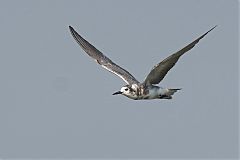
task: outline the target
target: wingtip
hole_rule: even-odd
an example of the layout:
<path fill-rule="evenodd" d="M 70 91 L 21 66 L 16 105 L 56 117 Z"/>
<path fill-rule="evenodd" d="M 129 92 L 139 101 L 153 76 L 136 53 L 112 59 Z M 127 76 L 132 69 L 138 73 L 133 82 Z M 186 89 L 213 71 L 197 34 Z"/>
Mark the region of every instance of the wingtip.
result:
<path fill-rule="evenodd" d="M 72 35 L 74 36 L 76 33 L 76 32 L 73 27 L 69 25 L 69 29 Z"/>
<path fill-rule="evenodd" d="M 218 25 L 215 25 L 211 30 L 215 29 Z"/>
<path fill-rule="evenodd" d="M 73 27 L 69 25 L 69 29 L 72 30 L 73 30 Z"/>
<path fill-rule="evenodd" d="M 217 27 L 219 25 L 216 25 L 210 29 L 207 33 L 208 33 Z"/>
<path fill-rule="evenodd" d="M 213 27 L 200 37 L 199 40 L 201 39 L 214 29 L 219 25 L 216 25 Z"/>

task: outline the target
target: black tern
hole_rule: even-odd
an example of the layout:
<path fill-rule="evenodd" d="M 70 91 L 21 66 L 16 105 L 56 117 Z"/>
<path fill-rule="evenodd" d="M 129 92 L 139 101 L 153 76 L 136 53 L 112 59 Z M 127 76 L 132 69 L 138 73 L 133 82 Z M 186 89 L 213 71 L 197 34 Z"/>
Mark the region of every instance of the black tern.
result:
<path fill-rule="evenodd" d="M 73 37 L 83 50 L 99 64 L 104 68 L 109 71 L 117 75 L 126 82 L 127 85 L 123 86 L 120 90 L 112 94 L 115 95 L 120 94 L 125 96 L 131 99 L 137 100 L 146 99 L 172 99 L 172 95 L 177 91 L 181 88 L 173 89 L 175 88 L 164 88 L 154 85 L 161 82 L 170 69 L 174 66 L 180 57 L 185 53 L 190 50 L 205 36 L 217 26 L 215 26 L 195 40 L 183 48 L 168 57 L 153 67 L 153 68 L 147 76 L 145 80 L 141 83 L 133 76 L 126 70 L 116 64 L 81 36 L 72 28 L 74 27 L 69 26 L 70 31 Z"/>

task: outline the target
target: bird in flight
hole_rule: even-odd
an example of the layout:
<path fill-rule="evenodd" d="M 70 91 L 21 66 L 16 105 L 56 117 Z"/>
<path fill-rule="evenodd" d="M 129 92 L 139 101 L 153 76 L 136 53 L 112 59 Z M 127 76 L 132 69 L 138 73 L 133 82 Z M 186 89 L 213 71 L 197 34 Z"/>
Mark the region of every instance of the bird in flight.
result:
<path fill-rule="evenodd" d="M 181 56 L 185 53 L 191 49 L 205 36 L 217 26 L 215 26 L 195 40 L 183 48 L 166 58 L 162 61 L 153 67 L 153 68 L 147 76 L 145 80 L 141 83 L 132 75 L 126 70 L 121 67 L 115 63 L 106 56 L 92 45 L 73 29 L 73 27 L 69 26 L 70 31 L 73 37 L 83 50 L 99 64 L 104 68 L 109 71 L 120 77 L 126 84 L 125 86 L 121 87 L 120 91 L 113 93 L 114 96 L 120 94 L 125 96 L 131 99 L 138 100 L 147 99 L 172 99 L 172 95 L 181 88 L 164 88 L 156 86 L 165 76 L 168 72 L 176 63 Z"/>

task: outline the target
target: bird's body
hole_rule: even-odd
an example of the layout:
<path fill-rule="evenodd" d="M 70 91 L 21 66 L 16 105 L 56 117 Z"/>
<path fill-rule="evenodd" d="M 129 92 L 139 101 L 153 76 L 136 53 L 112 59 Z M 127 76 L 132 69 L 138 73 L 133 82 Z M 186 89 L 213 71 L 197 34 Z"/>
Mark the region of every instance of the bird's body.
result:
<path fill-rule="evenodd" d="M 179 89 L 171 89 L 163 88 L 158 86 L 152 85 L 147 85 L 139 83 L 139 84 L 126 85 L 120 89 L 122 90 L 113 94 L 123 94 L 127 97 L 131 99 L 137 100 L 141 100 L 146 99 L 144 100 L 151 99 L 172 99 L 172 95 L 178 90 L 181 90 Z"/>
<path fill-rule="evenodd" d="M 165 76 L 168 72 L 176 63 L 181 56 L 188 51 L 194 47 L 203 37 L 216 27 L 216 26 L 212 28 L 204 34 L 180 50 L 173 54 L 168 57 L 155 66 L 153 68 L 148 75 L 145 80 L 141 83 L 137 80 L 126 70 L 117 65 L 82 37 L 70 26 L 69 27 L 70 31 L 74 38 L 84 51 L 105 69 L 115 74 L 125 81 L 128 85 L 123 86 L 120 91 L 114 93 L 113 95 L 121 94 L 131 99 L 137 100 L 146 99 L 172 99 L 172 94 L 181 89 L 174 89 L 164 88 L 154 85 L 159 83 Z"/>

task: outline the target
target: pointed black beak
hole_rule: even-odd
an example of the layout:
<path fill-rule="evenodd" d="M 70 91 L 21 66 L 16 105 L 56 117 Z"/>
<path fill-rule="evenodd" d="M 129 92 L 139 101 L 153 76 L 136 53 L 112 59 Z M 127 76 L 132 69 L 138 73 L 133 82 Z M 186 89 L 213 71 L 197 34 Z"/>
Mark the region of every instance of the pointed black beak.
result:
<path fill-rule="evenodd" d="M 122 92 L 120 91 L 118 91 L 112 94 L 113 95 L 122 94 Z"/>

